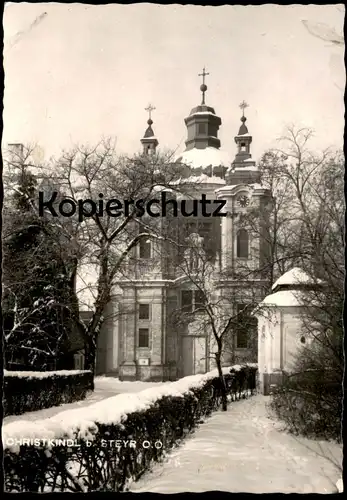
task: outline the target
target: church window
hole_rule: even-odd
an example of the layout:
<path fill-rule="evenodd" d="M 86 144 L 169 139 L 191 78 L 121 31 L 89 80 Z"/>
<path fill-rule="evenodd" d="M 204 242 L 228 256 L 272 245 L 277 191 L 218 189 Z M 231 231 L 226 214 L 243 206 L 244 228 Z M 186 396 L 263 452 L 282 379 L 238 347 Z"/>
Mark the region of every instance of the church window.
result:
<path fill-rule="evenodd" d="M 142 238 L 140 241 L 139 246 L 139 257 L 142 259 L 150 259 L 151 255 L 151 242 Z"/>
<path fill-rule="evenodd" d="M 241 143 L 241 151 L 244 151 L 242 152 L 246 151 L 246 144 L 245 143 Z"/>
<path fill-rule="evenodd" d="M 198 232 L 200 236 L 204 237 L 210 233 L 211 232 L 212 224 L 212 223 L 200 223 L 198 227 Z"/>
<path fill-rule="evenodd" d="M 205 302 L 205 297 L 204 293 L 200 290 L 183 290 L 181 293 L 181 303 L 182 311 L 186 313 L 191 313 L 197 309 L 201 308 Z"/>
<path fill-rule="evenodd" d="M 237 333 L 237 348 L 247 348 L 248 346 L 248 337 L 247 332 L 245 328 L 238 328 Z"/>
<path fill-rule="evenodd" d="M 141 347 L 144 348 L 149 347 L 149 328 L 139 328 L 138 345 L 141 349 Z"/>
<path fill-rule="evenodd" d="M 236 348 L 249 348 L 249 343 L 251 338 L 256 337 L 257 325 L 257 319 L 253 316 L 250 315 L 250 311 L 246 304 L 236 304 L 237 321 L 236 334 Z M 265 329 L 262 330 L 265 332 Z"/>
<path fill-rule="evenodd" d="M 247 230 L 243 229 L 240 229 L 237 234 L 237 257 L 242 258 L 248 258 L 249 256 L 249 238 Z"/>
<path fill-rule="evenodd" d="M 215 241 L 212 236 L 212 223 L 208 222 L 210 223 L 200 223 L 198 226 L 197 231 L 200 236 L 204 238 L 203 243 L 203 248 L 209 258 L 213 253 L 213 249 L 215 244 Z"/>
<path fill-rule="evenodd" d="M 181 294 L 181 303 L 182 309 L 183 311 L 188 313 L 193 311 L 193 291 L 191 290 L 183 290 Z"/>
<path fill-rule="evenodd" d="M 194 295 L 194 308 L 196 309 L 202 307 L 205 301 L 205 297 L 203 292 L 200 290 L 195 290 Z"/>
<path fill-rule="evenodd" d="M 218 129 L 214 124 L 209 124 L 208 129 L 208 135 L 214 137 L 216 137 L 217 139 Z"/>
<path fill-rule="evenodd" d="M 196 233 L 197 231 L 197 223 L 195 222 L 188 222 L 186 225 L 186 235 L 188 236 L 193 233 Z M 189 209 L 189 211 L 191 210 L 191 206 L 189 205 L 185 207 L 187 207 L 187 212 Z M 189 202 L 192 200 L 186 200 Z"/>
<path fill-rule="evenodd" d="M 236 337 L 236 348 L 248 348 L 248 330 L 247 319 L 245 311 L 246 305 L 244 304 L 237 304 L 236 307 L 237 318 Z"/>
<path fill-rule="evenodd" d="M 149 320 L 150 318 L 150 305 L 148 304 L 139 304 L 139 319 L 142 320 Z"/>
<path fill-rule="evenodd" d="M 206 135 L 206 124 L 200 124 L 202 123 L 198 124 L 198 135 Z"/>

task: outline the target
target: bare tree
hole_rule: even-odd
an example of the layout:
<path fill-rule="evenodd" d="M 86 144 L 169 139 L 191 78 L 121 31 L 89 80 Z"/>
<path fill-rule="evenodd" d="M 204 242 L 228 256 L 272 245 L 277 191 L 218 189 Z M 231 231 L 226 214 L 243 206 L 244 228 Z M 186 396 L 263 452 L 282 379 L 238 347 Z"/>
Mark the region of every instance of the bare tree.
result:
<path fill-rule="evenodd" d="M 344 300 L 344 243 L 345 239 L 344 220 L 345 206 L 343 193 L 344 161 L 342 153 L 338 151 L 326 150 L 319 154 L 313 154 L 308 147 L 312 132 L 306 129 L 297 130 L 290 128 L 283 140 L 283 147 L 275 153 L 280 160 L 277 164 L 279 179 L 285 186 L 286 210 L 278 215 L 286 222 L 278 236 L 278 240 L 287 242 L 280 249 L 286 265 L 301 267 L 312 278 L 313 288 L 307 291 L 307 283 L 298 283 L 297 288 L 303 306 L 301 336 L 303 344 L 297 357 L 293 375 L 286 391 L 280 396 L 286 398 L 285 407 L 292 401 L 292 423 L 302 428 L 308 428 L 310 420 L 306 415 L 314 413 L 316 420 L 313 427 L 317 430 L 322 421 L 335 425 L 335 437 L 341 412 L 342 383 L 344 362 L 342 313 Z M 296 398 L 288 398 L 295 390 Z"/>
<path fill-rule="evenodd" d="M 174 311 L 172 320 L 178 330 L 186 329 L 191 335 L 202 334 L 206 336 L 208 346 L 206 356 L 218 370 L 222 391 L 222 410 L 227 411 L 227 400 L 225 382 L 222 369 L 224 365 L 239 361 L 235 354 L 235 338 L 240 333 L 247 337 L 244 347 L 251 348 L 255 346 L 256 330 L 255 319 L 250 315 L 260 297 L 257 288 L 252 279 L 256 273 L 249 269 L 243 274 L 244 286 L 235 290 L 231 288 L 226 290 L 221 284 L 221 279 L 229 277 L 220 272 L 218 258 L 209 249 L 210 235 L 203 237 L 193 232 L 187 237 L 184 249 L 178 261 L 175 274 L 186 279 L 188 286 L 186 293 L 190 294 L 194 293 L 195 300 L 193 305 L 189 300 Z M 253 352 L 254 359 L 243 358 L 241 362 L 255 361 L 257 355 Z M 236 303 L 242 305 L 237 310 Z M 199 231 L 199 223 L 195 229 Z"/>
<path fill-rule="evenodd" d="M 69 218 L 70 226 L 63 228 L 68 231 L 68 238 L 75 247 L 79 258 L 96 269 L 97 274 L 91 315 L 88 324 L 79 323 L 85 342 L 85 368 L 94 371 L 97 341 L 101 326 L 104 320 L 104 311 L 112 296 L 112 289 L 124 272 L 124 267 L 132 256 L 134 250 L 142 239 L 163 238 L 156 229 L 153 218 L 147 217 L 135 202 L 142 199 L 142 207 L 155 197 L 158 186 L 167 187 L 179 174 L 181 166 L 172 164 L 169 155 L 136 156 L 133 158 L 117 157 L 114 146 L 110 140 L 104 140 L 93 148 L 82 146 L 66 152 L 51 167 L 51 176 L 69 202 L 63 202 L 62 197 L 57 196 L 44 211 L 44 216 L 56 220 L 54 213 L 62 203 L 77 207 L 77 213 Z M 142 230 L 143 220 L 146 221 L 146 230 Z"/>
<path fill-rule="evenodd" d="M 335 164 L 343 164 L 341 153 L 327 149 L 320 153 L 313 153 L 309 148 L 309 142 L 313 134 L 311 129 L 288 126 L 285 134 L 278 139 L 280 147 L 266 152 L 259 163 L 263 185 L 270 190 L 272 197 L 272 212 L 262 213 L 250 210 L 244 217 L 246 222 L 254 234 L 261 237 L 266 241 L 267 255 L 263 260 L 270 286 L 281 275 L 291 268 L 305 263 L 305 266 L 317 259 L 316 242 L 318 226 L 326 223 L 329 211 L 336 210 L 336 197 L 331 190 L 332 185 L 337 188 L 335 177 L 342 178 L 340 168 L 336 169 Z M 263 226 L 261 234 L 257 223 L 258 219 L 263 220 L 270 214 L 267 225 Z M 343 193 L 339 186 L 339 196 Z M 343 196 L 338 203 L 343 204 Z"/>

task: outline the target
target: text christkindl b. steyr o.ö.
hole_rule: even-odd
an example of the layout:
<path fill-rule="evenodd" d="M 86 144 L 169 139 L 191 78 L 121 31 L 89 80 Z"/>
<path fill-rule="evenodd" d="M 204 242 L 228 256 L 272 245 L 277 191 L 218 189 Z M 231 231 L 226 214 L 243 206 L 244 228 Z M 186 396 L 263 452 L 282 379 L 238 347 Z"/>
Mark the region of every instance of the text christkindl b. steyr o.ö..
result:
<path fill-rule="evenodd" d="M 96 444 L 93 440 L 84 439 L 83 441 L 75 439 L 59 439 L 37 438 L 7 438 L 4 444 L 8 447 L 18 446 L 47 447 L 47 448 L 62 447 L 74 448 L 84 446 L 90 447 Z M 158 440 L 153 441 L 151 440 L 140 440 L 142 441 L 132 440 L 110 439 L 108 440 L 102 439 L 97 444 L 102 448 L 132 448 L 145 449 L 152 448 L 161 449 L 163 445 L 162 441 Z"/>
<path fill-rule="evenodd" d="M 64 217 L 71 217 L 78 214 L 78 219 L 81 223 L 84 218 L 96 217 L 103 217 L 105 214 L 110 217 L 128 217 L 133 215 L 140 218 L 146 214 L 152 217 L 166 217 L 169 215 L 175 217 L 181 216 L 186 217 L 225 217 L 227 214 L 221 210 L 226 206 L 226 200 L 209 200 L 205 194 L 201 194 L 201 199 L 178 200 L 166 198 L 166 192 L 162 192 L 160 198 L 131 200 L 123 200 L 115 199 L 104 200 L 104 195 L 100 193 L 97 201 L 90 199 L 77 200 L 70 198 L 64 198 L 58 202 L 58 192 L 53 192 L 49 200 L 44 200 L 44 192 L 39 191 L 39 215 L 42 216 L 49 211 L 52 216 L 57 217 L 60 215 Z"/>

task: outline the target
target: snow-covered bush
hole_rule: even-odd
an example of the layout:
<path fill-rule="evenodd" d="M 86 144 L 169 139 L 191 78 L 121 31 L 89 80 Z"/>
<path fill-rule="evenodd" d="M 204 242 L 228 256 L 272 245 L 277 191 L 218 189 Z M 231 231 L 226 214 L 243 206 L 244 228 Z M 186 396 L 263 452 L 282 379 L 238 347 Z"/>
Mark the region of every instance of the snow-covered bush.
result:
<path fill-rule="evenodd" d="M 221 381 L 216 370 L 206 374 L 191 376 L 137 393 L 121 394 L 96 403 L 87 408 L 70 410 L 45 420 L 33 422 L 16 422 L 5 425 L 2 432 L 6 491 L 20 492 L 29 491 L 38 492 L 59 491 L 125 491 L 130 481 L 137 480 L 150 466 L 153 461 L 159 461 L 207 416 L 221 405 Z M 246 365 L 223 368 L 228 394 L 234 400 L 255 391 L 257 365 Z"/>
<path fill-rule="evenodd" d="M 87 371 L 67 370 L 47 372 L 15 372 L 4 370 L 3 401 L 4 415 L 18 415 L 26 412 L 39 410 L 66 403 L 70 403 L 84 399 L 88 391 L 93 390 L 93 376 L 91 372 Z"/>
<path fill-rule="evenodd" d="M 341 424 L 343 393 L 343 388 L 334 371 L 324 367 L 316 370 L 302 369 L 294 374 L 284 374 L 283 384 L 273 390 L 269 407 L 276 417 L 282 420 L 290 432 L 313 438 L 341 440 Z"/>

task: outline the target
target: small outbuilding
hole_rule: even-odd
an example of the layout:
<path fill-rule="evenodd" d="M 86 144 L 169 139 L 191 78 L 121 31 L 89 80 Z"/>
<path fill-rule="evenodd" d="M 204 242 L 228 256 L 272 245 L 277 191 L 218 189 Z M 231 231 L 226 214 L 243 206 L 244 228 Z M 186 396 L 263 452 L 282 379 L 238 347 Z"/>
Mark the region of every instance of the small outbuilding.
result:
<path fill-rule="evenodd" d="M 321 285 L 315 281 L 305 272 L 301 268 L 295 267 L 280 277 L 272 287 L 272 294 L 266 296 L 253 313 L 258 318 L 258 362 L 260 391 L 265 395 L 269 394 L 271 385 L 277 385 L 281 383 L 283 371 L 289 372 L 299 350 L 310 341 L 303 325 L 303 314 L 307 305 L 307 295 Z"/>

